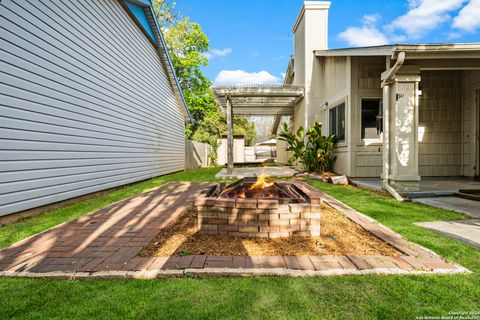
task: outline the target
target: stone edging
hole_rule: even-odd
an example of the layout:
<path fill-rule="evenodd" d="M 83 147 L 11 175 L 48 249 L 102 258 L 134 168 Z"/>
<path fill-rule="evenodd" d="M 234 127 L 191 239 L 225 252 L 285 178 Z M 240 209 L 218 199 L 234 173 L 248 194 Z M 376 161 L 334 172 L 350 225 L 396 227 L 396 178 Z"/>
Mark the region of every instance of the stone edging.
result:
<path fill-rule="evenodd" d="M 472 272 L 461 266 L 457 266 L 453 269 L 434 269 L 433 271 L 423 270 L 407 270 L 399 268 L 379 268 L 359 270 L 353 269 L 302 270 L 278 268 L 255 268 L 251 269 L 231 268 L 212 268 L 196 269 L 162 270 L 118 271 L 80 272 L 49 272 L 43 273 L 27 272 L 12 272 L 6 271 L 0 272 L 0 277 L 6 277 L 10 278 L 21 277 L 30 278 L 79 280 L 86 279 L 133 279 L 146 280 L 150 279 L 195 276 L 278 276 L 301 277 L 336 276 L 357 275 L 422 275 L 426 274 L 445 275 L 468 273 Z"/>

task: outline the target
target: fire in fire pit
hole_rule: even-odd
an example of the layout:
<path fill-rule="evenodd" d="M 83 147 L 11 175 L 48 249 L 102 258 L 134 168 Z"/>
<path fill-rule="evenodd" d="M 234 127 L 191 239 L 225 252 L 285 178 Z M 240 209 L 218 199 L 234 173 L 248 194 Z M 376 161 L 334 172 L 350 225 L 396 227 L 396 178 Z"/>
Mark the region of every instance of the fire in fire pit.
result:
<path fill-rule="evenodd" d="M 245 178 L 229 185 L 222 183 L 213 186 L 198 198 L 195 203 L 198 214 L 199 233 L 224 234 L 242 237 L 251 237 L 274 238 L 296 236 L 320 236 L 321 194 L 302 182 L 275 182 L 264 176 L 257 178 Z"/>
<path fill-rule="evenodd" d="M 270 199 L 276 199 L 283 203 L 292 203 L 305 202 L 301 193 L 294 185 L 283 184 L 277 183 L 268 178 L 264 174 L 257 178 L 244 178 L 228 186 L 220 193 L 219 197 L 224 198 L 235 198 Z"/>

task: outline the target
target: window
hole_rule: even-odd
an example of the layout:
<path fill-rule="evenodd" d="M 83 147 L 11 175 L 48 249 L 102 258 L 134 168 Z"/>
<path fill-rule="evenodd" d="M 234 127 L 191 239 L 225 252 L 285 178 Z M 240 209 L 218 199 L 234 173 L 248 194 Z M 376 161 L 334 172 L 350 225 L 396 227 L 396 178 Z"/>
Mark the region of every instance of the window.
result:
<path fill-rule="evenodd" d="M 379 139 L 380 137 L 382 117 L 381 118 L 382 99 L 362 99 L 361 104 L 361 139 Z"/>
<path fill-rule="evenodd" d="M 334 107 L 329 110 L 329 126 L 330 134 L 335 134 L 337 137 L 338 141 L 345 141 L 345 102 L 344 102 Z"/>

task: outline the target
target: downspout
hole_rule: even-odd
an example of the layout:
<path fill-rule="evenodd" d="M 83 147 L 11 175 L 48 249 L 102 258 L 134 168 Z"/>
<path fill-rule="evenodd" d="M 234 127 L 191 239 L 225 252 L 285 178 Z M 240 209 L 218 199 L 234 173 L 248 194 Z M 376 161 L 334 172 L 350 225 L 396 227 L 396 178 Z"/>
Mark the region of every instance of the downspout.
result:
<path fill-rule="evenodd" d="M 400 201 L 404 201 L 404 198 L 391 186 L 389 182 L 390 162 L 390 130 L 389 126 L 390 122 L 390 86 L 388 84 L 392 78 L 402 66 L 405 60 L 405 52 L 400 52 L 398 55 L 397 60 L 394 66 L 388 70 L 388 72 L 385 78 L 382 82 L 383 92 L 383 108 L 384 126 L 383 130 L 384 138 L 384 151 L 385 170 L 383 180 L 383 185 L 384 189 L 388 191 L 396 200 Z"/>
<path fill-rule="evenodd" d="M 403 65 L 405 60 L 405 52 L 402 51 L 401 53 L 400 51 L 397 57 L 397 60 L 393 67 L 388 70 L 387 72 L 388 72 L 385 78 L 382 82 L 382 87 L 385 86 L 398 71 Z"/>

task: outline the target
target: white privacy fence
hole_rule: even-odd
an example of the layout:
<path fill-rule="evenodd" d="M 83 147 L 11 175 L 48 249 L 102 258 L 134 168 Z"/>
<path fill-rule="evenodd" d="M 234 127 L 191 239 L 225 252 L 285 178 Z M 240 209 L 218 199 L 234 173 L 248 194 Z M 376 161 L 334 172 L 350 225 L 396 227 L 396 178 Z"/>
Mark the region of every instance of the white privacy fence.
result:
<path fill-rule="evenodd" d="M 190 140 L 186 140 L 185 149 L 185 166 L 187 170 L 192 169 L 209 166 L 211 164 L 209 155 L 212 149 L 212 147 L 208 144 Z"/>

